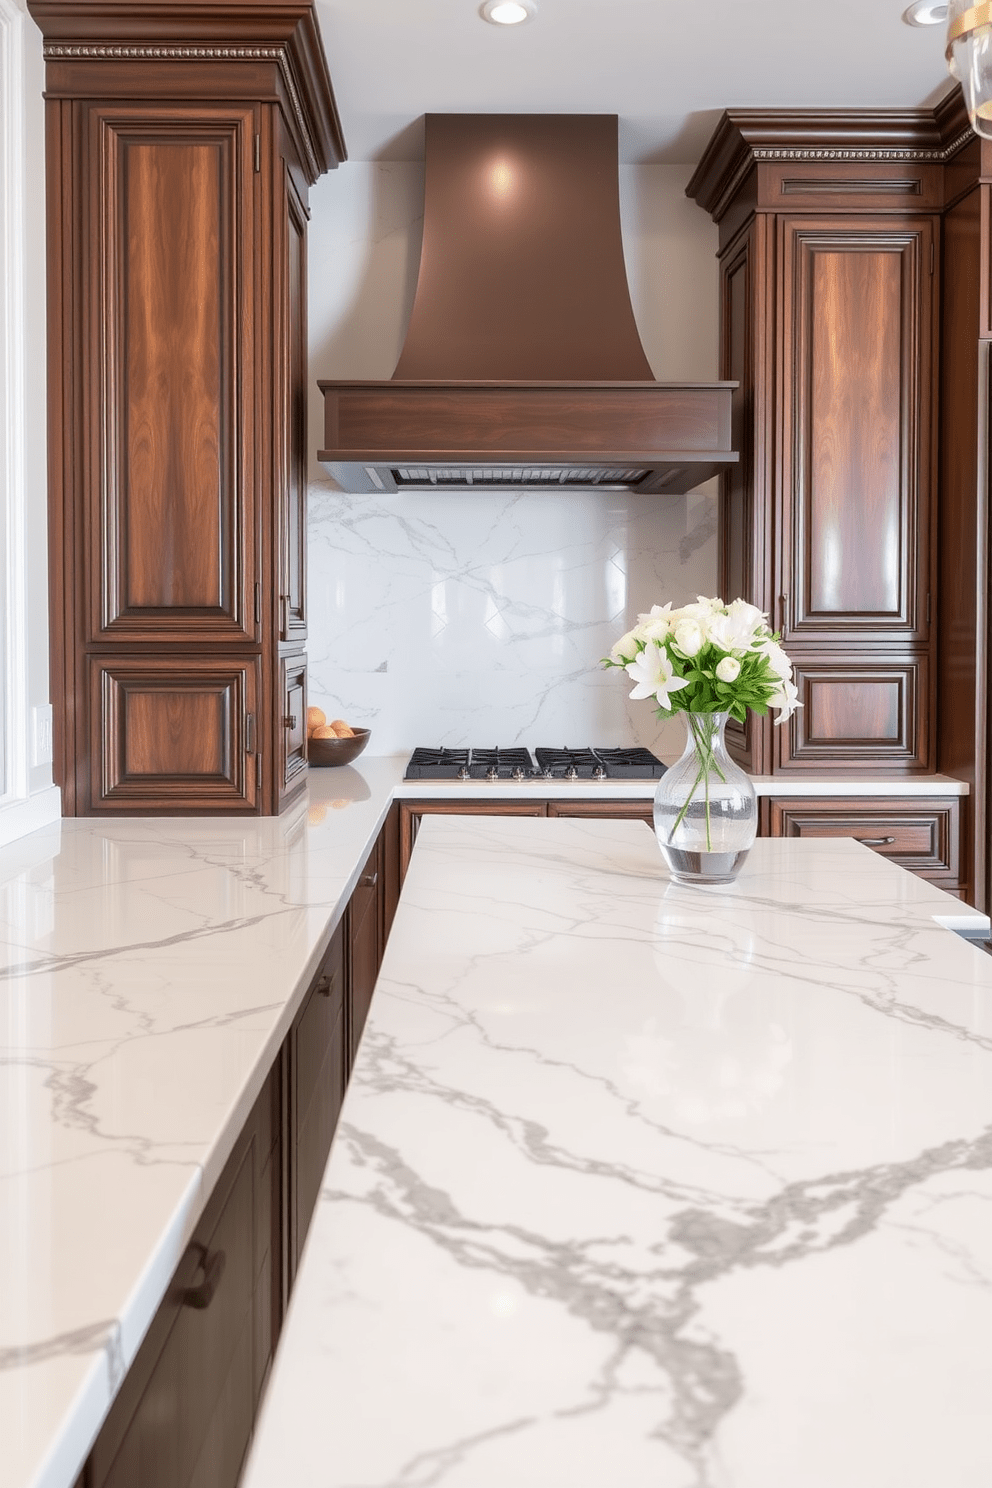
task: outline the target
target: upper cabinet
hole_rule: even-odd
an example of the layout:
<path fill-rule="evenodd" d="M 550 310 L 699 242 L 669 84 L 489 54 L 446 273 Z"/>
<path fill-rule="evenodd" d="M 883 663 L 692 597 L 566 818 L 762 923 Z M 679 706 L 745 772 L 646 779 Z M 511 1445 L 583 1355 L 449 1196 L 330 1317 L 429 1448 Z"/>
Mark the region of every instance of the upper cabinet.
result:
<path fill-rule="evenodd" d="M 305 782 L 305 750 L 286 700 L 305 696 L 305 519 L 307 440 L 306 242 L 309 186 L 344 157 L 344 148 L 314 11 L 310 0 L 245 0 L 239 7 L 203 0 L 126 7 L 97 0 L 30 0 L 45 39 L 48 146 L 51 592 L 57 771 L 67 815 L 97 812 L 278 811 Z"/>
<path fill-rule="evenodd" d="M 794 661 L 802 708 L 780 730 L 759 719 L 736 731 L 735 752 L 755 772 L 878 768 L 923 771 L 933 768 L 932 644 L 935 346 L 940 176 L 933 140 L 894 140 L 881 115 L 779 115 L 746 111 L 726 114 L 688 190 L 721 224 L 722 375 L 741 381 L 733 418 L 742 465 L 725 475 L 722 500 L 721 592 L 743 596 L 769 613 Z"/>

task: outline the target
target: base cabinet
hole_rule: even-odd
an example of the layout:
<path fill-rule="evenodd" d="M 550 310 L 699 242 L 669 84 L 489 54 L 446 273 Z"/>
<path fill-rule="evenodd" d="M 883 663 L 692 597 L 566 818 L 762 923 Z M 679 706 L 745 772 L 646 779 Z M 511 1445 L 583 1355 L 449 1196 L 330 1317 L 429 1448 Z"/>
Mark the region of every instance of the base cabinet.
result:
<path fill-rule="evenodd" d="M 363 869 L 353 896 L 331 940 L 282 1047 L 94 1445 L 76 1488 L 236 1488 L 343 1103 L 347 1080 L 368 1011 L 398 893 L 398 814 L 393 810 Z"/>
<path fill-rule="evenodd" d="M 451 814 L 462 815 L 635 819 L 653 823 L 651 802 L 623 800 L 530 800 L 509 798 L 505 800 L 467 801 L 447 799 L 403 801 L 399 803 L 399 875 L 401 883 L 407 872 L 420 823 L 425 815 Z"/>
<path fill-rule="evenodd" d="M 961 805 L 959 797 L 866 797 L 854 798 L 774 796 L 760 801 L 760 831 L 763 836 L 808 838 L 851 837 L 945 890 L 956 893 L 961 887 Z"/>
<path fill-rule="evenodd" d="M 250 1439 L 253 1421 L 275 1342 L 273 1262 L 278 1253 L 277 1200 L 278 1078 L 273 1072 L 258 1099 L 97 1440 L 83 1478 L 88 1488 L 234 1488 Z"/>

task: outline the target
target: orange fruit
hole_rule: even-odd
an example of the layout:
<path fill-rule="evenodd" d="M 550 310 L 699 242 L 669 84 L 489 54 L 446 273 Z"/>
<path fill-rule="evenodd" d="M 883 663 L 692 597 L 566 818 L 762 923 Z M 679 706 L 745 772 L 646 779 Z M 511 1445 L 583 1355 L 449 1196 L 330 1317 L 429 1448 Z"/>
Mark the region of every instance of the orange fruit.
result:
<path fill-rule="evenodd" d="M 307 730 L 308 734 L 313 734 L 317 728 L 324 726 L 327 722 L 325 713 L 319 707 L 313 706 L 309 706 L 307 712 Z"/>
<path fill-rule="evenodd" d="M 312 729 L 311 737 L 317 739 L 337 738 L 336 730 L 330 725 L 323 725 Z"/>

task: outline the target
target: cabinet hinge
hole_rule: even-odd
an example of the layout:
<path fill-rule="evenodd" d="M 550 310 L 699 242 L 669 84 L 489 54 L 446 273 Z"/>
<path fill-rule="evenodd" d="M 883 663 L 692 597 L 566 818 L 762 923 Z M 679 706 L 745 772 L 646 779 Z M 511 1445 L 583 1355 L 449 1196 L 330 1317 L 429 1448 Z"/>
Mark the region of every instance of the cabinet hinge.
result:
<path fill-rule="evenodd" d="M 254 616 L 255 624 L 260 625 L 262 616 L 261 611 L 261 593 L 260 584 L 256 583 L 254 587 Z"/>
<path fill-rule="evenodd" d="M 261 169 L 261 149 L 260 134 L 256 133 L 254 137 L 254 169 L 256 173 L 260 173 Z"/>

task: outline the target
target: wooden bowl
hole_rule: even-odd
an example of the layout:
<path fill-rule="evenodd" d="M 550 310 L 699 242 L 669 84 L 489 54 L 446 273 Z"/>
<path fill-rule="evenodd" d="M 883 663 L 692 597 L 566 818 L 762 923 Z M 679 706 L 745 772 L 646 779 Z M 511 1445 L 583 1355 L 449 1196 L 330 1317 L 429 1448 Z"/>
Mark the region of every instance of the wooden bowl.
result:
<path fill-rule="evenodd" d="M 319 738 L 309 737 L 308 742 L 308 758 L 311 766 L 326 767 L 334 767 L 349 764 L 363 752 L 370 738 L 370 729 L 355 729 L 354 737 L 336 738 Z"/>

